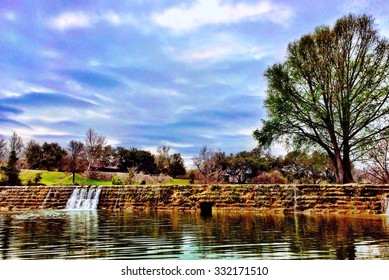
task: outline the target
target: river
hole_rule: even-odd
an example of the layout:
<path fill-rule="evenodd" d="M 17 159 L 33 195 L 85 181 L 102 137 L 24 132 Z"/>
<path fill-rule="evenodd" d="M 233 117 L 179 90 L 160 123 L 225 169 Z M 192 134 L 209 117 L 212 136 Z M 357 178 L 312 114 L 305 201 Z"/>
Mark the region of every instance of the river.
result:
<path fill-rule="evenodd" d="M 18 211 L 0 212 L 0 259 L 186 259 L 190 260 L 205 259 L 261 259 L 265 260 L 282 259 L 389 259 L 389 216 L 301 215 L 297 214 L 283 215 L 257 214 L 244 212 L 240 213 L 214 213 L 212 217 L 201 217 L 198 213 L 127 211 L 54 211 L 40 210 L 38 211 Z"/>

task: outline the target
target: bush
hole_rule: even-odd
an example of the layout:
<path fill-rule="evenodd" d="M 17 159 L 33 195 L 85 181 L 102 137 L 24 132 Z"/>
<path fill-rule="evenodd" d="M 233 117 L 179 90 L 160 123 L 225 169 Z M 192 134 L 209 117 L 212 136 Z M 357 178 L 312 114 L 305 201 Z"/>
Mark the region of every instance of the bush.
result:
<path fill-rule="evenodd" d="M 112 178 L 112 185 L 123 185 L 123 181 L 116 175 L 115 174 Z"/>
<path fill-rule="evenodd" d="M 95 180 L 108 181 L 113 180 L 114 175 L 111 173 L 95 171 L 86 171 L 85 174 L 87 178 L 91 180 Z"/>
<path fill-rule="evenodd" d="M 190 182 L 190 184 L 194 184 L 195 183 L 196 175 L 195 171 L 191 170 L 189 173 L 189 177 L 188 175 L 189 178 L 188 178 Z"/>
<path fill-rule="evenodd" d="M 255 184 L 286 184 L 287 182 L 286 178 L 278 171 L 276 170 L 269 173 L 270 172 L 263 172 L 258 175 L 251 180 L 250 183 Z"/>
<path fill-rule="evenodd" d="M 140 173 L 134 175 L 133 182 L 140 183 L 144 181 L 145 183 L 150 184 L 160 184 L 172 181 L 173 179 L 173 178 L 169 176 L 164 174 L 156 175 L 152 175 Z"/>
<path fill-rule="evenodd" d="M 35 185 L 39 185 L 42 178 L 41 174 L 43 173 L 37 173 L 35 176 L 34 181 Z"/>
<path fill-rule="evenodd" d="M 126 184 L 131 185 L 133 183 L 135 176 L 135 172 L 134 168 L 130 168 L 128 172 L 127 177 L 125 180 Z"/>

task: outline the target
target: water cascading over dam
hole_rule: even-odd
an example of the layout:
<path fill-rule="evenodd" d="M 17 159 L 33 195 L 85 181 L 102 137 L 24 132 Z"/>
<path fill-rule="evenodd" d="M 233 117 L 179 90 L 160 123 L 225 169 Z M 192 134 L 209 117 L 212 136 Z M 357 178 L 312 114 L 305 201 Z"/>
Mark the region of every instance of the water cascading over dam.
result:
<path fill-rule="evenodd" d="M 99 202 L 99 197 L 101 192 L 101 188 L 75 188 L 66 205 L 66 210 L 96 210 Z"/>

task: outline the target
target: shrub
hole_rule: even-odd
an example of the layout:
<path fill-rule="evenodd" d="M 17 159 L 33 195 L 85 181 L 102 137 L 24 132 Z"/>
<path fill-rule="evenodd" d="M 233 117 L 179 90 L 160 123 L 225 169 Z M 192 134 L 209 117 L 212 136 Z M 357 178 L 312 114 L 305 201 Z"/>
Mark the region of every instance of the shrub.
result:
<path fill-rule="evenodd" d="M 173 180 L 173 178 L 169 176 L 164 174 L 156 175 L 152 175 L 140 173 L 134 175 L 133 182 L 141 183 L 141 182 L 145 181 L 145 183 L 150 184 L 161 184 Z"/>
<path fill-rule="evenodd" d="M 35 176 L 34 181 L 35 185 L 39 185 L 42 178 L 41 173 L 37 173 Z"/>
<path fill-rule="evenodd" d="M 112 178 L 112 185 L 123 185 L 123 181 L 116 175 L 115 174 Z"/>
<path fill-rule="evenodd" d="M 85 174 L 87 178 L 91 180 L 95 180 L 108 181 L 113 179 L 114 175 L 111 173 L 95 171 L 86 171 Z"/>
<path fill-rule="evenodd" d="M 130 168 L 128 172 L 127 178 L 125 180 L 126 184 L 127 184 L 131 185 L 133 182 L 135 177 L 135 173 L 134 168 Z"/>
<path fill-rule="evenodd" d="M 188 175 L 190 183 L 190 184 L 194 184 L 195 183 L 196 175 L 195 171 L 191 170 L 189 173 L 189 177 Z"/>
<path fill-rule="evenodd" d="M 286 184 L 287 182 L 286 178 L 278 171 L 276 170 L 269 173 L 270 172 L 263 172 L 258 175 L 251 180 L 250 183 L 255 184 Z"/>

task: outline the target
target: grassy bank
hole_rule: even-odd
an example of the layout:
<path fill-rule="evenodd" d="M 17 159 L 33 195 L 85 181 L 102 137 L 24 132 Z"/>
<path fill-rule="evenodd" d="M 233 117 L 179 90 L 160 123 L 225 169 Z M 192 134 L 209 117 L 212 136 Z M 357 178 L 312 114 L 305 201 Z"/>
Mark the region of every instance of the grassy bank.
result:
<path fill-rule="evenodd" d="M 34 182 L 34 177 L 35 179 L 36 174 L 41 173 L 42 178 L 40 182 L 46 185 L 72 185 L 72 173 L 68 172 L 47 171 L 37 170 L 21 170 L 20 174 L 20 178 L 22 181 L 23 185 L 27 185 L 28 181 Z M 80 174 L 76 174 L 76 178 L 75 180 L 76 184 L 81 185 L 112 185 L 112 181 L 108 181 L 94 180 L 89 179 Z M 189 180 L 177 179 L 173 179 L 173 180 L 162 185 L 185 185 L 189 184 Z M 138 182 L 134 184 L 139 184 Z"/>

